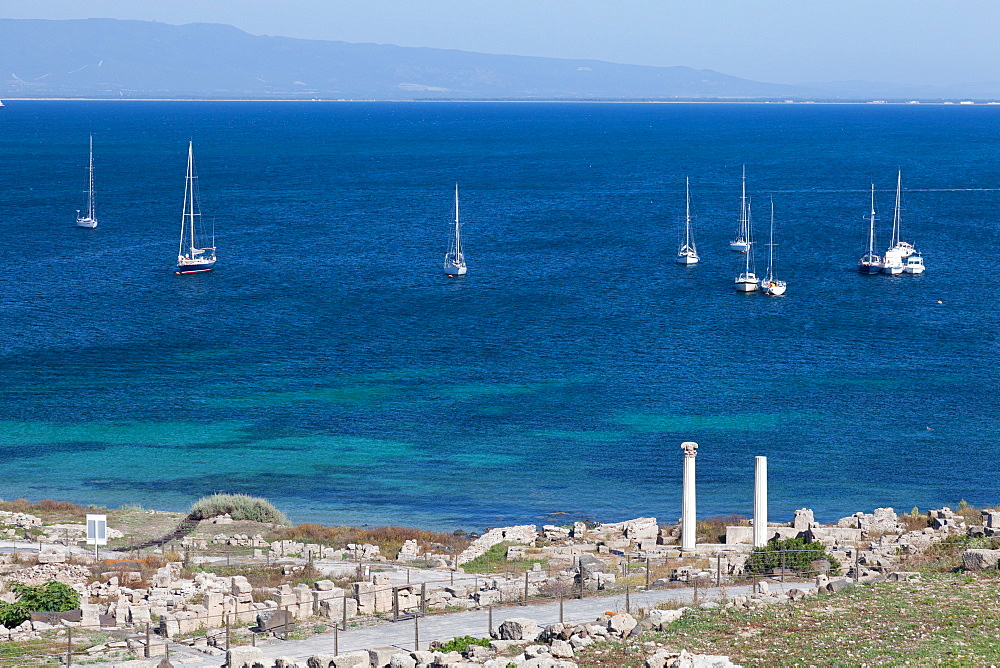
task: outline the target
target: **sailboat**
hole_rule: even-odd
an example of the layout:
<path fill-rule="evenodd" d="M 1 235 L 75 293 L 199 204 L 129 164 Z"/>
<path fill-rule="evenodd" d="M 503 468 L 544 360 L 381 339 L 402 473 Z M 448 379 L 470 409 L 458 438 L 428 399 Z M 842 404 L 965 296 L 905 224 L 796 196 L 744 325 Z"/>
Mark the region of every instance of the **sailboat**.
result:
<path fill-rule="evenodd" d="M 775 279 L 773 271 L 774 263 L 773 251 L 774 243 L 773 239 L 774 227 L 774 208 L 772 199 L 771 204 L 771 212 L 770 235 L 767 271 L 765 277 L 761 279 L 759 284 L 761 289 L 764 294 L 774 296 L 779 296 L 785 293 L 787 285 L 785 281 Z"/>
<path fill-rule="evenodd" d="M 460 228 L 458 184 L 456 182 L 455 189 L 455 203 L 454 236 L 451 241 L 449 250 L 446 254 L 443 267 L 445 274 L 449 276 L 459 276 L 467 274 L 467 268 L 462 247 Z"/>
<path fill-rule="evenodd" d="M 694 240 L 691 231 L 689 180 L 686 176 L 686 210 L 685 233 L 684 243 L 679 247 L 676 259 L 676 263 L 688 266 L 699 263 L 699 258 Z"/>
<path fill-rule="evenodd" d="M 745 259 L 745 269 L 735 280 L 735 290 L 742 292 L 752 292 L 757 290 L 759 286 L 758 280 L 754 271 L 754 266 L 752 234 L 752 227 L 750 211 L 750 203 L 748 202 L 745 210 L 746 222 L 746 238 L 747 250 L 744 255 Z"/>
<path fill-rule="evenodd" d="M 871 199 L 870 224 L 868 250 L 858 261 L 858 271 L 863 274 L 877 274 L 881 272 L 883 268 L 883 262 L 881 257 L 874 253 L 874 222 L 875 218 L 874 199 L 874 184 L 871 185 Z"/>
<path fill-rule="evenodd" d="M 199 247 L 197 235 L 201 232 L 201 216 L 193 154 L 193 142 L 189 142 L 188 158 L 177 264 L 175 271 L 177 275 L 207 272 L 212 270 L 216 263 L 216 250 L 213 230 L 212 247 Z"/>
<path fill-rule="evenodd" d="M 95 216 L 94 195 L 94 179 L 93 156 L 93 142 L 91 134 L 90 139 L 89 162 L 89 182 L 86 214 L 82 215 L 80 210 L 77 210 L 76 225 L 79 227 L 92 229 L 97 227 L 98 222 Z"/>
<path fill-rule="evenodd" d="M 742 178 L 742 189 L 740 209 L 740 222 L 736 238 L 729 244 L 731 250 L 739 252 L 746 253 L 750 248 L 749 221 L 749 210 L 746 196 L 745 179 L 745 166 L 744 164 Z"/>
<path fill-rule="evenodd" d="M 904 272 L 904 261 L 916 251 L 912 244 L 900 240 L 901 208 L 901 169 L 898 174 L 892 233 L 889 247 L 883 257 L 883 273 L 894 275 L 898 275 Z"/>

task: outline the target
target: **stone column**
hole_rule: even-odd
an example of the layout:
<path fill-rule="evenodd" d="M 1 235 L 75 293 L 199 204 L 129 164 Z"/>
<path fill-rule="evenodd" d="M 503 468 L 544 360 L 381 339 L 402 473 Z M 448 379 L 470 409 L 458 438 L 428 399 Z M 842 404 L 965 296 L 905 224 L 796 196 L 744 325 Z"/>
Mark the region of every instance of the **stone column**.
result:
<path fill-rule="evenodd" d="M 694 442 L 683 442 L 680 447 L 684 452 L 682 498 L 682 541 L 681 552 L 695 552 L 696 536 L 696 525 L 695 458 L 697 454 L 698 444 Z"/>
<path fill-rule="evenodd" d="M 753 546 L 758 547 L 766 545 L 768 537 L 767 520 L 767 458 L 763 456 L 755 456 L 754 514 L 753 523 Z"/>

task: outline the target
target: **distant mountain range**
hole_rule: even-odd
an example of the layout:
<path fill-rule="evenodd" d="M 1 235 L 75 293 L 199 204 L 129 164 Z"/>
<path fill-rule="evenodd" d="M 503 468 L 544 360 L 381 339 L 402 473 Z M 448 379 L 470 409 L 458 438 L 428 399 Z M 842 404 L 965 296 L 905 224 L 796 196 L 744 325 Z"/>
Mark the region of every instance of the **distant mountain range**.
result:
<path fill-rule="evenodd" d="M 885 83 L 843 82 L 790 85 L 756 82 L 708 70 L 616 64 L 600 61 L 498 55 L 451 50 L 255 36 L 228 25 L 210 24 L 169 25 L 164 23 L 107 19 L 63 20 L 0 19 L 0 98 L 27 97 L 266 99 L 360 99 L 383 100 L 436 99 L 596 100 L 789 99 L 801 100 L 894 99 L 1000 99 L 1000 83 L 989 83 L 942 88 L 897 86 Z"/>

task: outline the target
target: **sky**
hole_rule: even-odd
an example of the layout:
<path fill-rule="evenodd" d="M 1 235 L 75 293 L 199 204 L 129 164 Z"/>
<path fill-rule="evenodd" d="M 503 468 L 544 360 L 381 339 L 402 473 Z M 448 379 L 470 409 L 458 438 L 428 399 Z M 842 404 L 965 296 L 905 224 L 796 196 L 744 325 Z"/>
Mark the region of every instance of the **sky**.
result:
<path fill-rule="evenodd" d="M 93 17 L 150 20 L 174 24 L 205 22 L 231 24 L 251 34 L 454 49 L 504 54 L 592 59 L 631 64 L 709 69 L 753 80 L 780 83 L 857 80 L 936 85 L 1000 81 L 1000 50 L 996 33 L 1000 23 L 1000 0 L 349 0 L 0 0 L 0 18 L 68 19 Z"/>

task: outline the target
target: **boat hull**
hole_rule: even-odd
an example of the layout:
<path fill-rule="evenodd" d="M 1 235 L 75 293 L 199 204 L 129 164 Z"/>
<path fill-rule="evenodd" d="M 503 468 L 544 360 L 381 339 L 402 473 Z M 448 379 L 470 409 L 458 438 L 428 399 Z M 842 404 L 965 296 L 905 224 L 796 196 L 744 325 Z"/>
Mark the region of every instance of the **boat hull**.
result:
<path fill-rule="evenodd" d="M 729 243 L 729 247 L 732 251 L 744 253 L 748 251 L 750 246 L 748 242 L 737 240 Z"/>
<path fill-rule="evenodd" d="M 760 290 L 765 294 L 771 296 L 779 296 L 784 294 L 786 290 L 786 283 L 783 281 L 762 281 L 760 285 Z"/>
<path fill-rule="evenodd" d="M 213 270 L 217 261 L 213 261 L 201 263 L 181 264 L 177 265 L 175 269 L 175 275 L 182 275 L 200 273 L 204 273 Z"/>
<path fill-rule="evenodd" d="M 445 266 L 443 270 L 447 276 L 461 276 L 467 274 L 467 267 L 464 265 L 457 266 L 451 265 L 453 266 Z"/>
<path fill-rule="evenodd" d="M 908 274 L 914 275 L 918 275 L 924 273 L 925 269 L 924 265 L 918 265 L 914 266 L 906 266 L 903 271 Z"/>
<path fill-rule="evenodd" d="M 882 268 L 882 273 L 888 275 L 897 276 L 903 273 L 904 269 L 903 265 L 890 265 Z"/>
<path fill-rule="evenodd" d="M 89 218 L 78 218 L 76 221 L 76 226 L 82 228 L 93 229 L 97 227 L 98 223 L 97 219 Z"/>
<path fill-rule="evenodd" d="M 881 264 L 859 264 L 858 269 L 859 273 L 867 275 L 874 275 L 878 274 L 882 272 L 883 268 Z"/>
<path fill-rule="evenodd" d="M 699 257 L 696 255 L 680 255 L 675 258 L 675 263 L 686 266 L 696 265 L 699 261 Z"/>
<path fill-rule="evenodd" d="M 742 292 L 753 292 L 758 290 L 759 285 L 756 279 L 749 279 L 745 280 L 737 279 L 734 286 L 737 291 Z"/>

